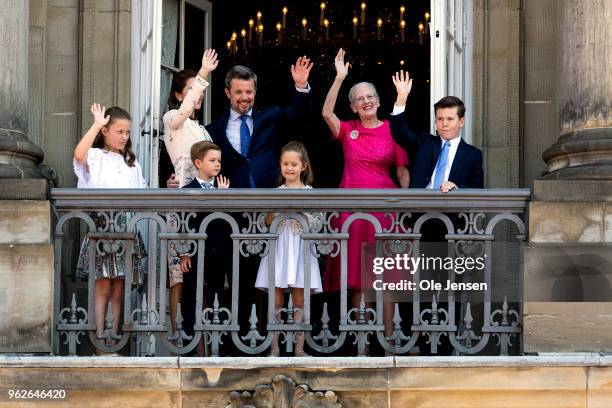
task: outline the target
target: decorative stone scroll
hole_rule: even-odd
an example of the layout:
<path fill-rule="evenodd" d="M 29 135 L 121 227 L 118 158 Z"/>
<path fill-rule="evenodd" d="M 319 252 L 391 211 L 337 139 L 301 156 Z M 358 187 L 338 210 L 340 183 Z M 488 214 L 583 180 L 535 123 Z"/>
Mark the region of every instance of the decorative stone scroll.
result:
<path fill-rule="evenodd" d="M 307 384 L 297 384 L 290 378 L 284 375 L 281 374 L 274 376 L 271 383 L 257 385 L 253 391 L 232 391 L 229 396 L 229 402 L 226 408 L 341 408 L 342 404 L 338 402 L 338 398 L 333 391 L 312 391 Z"/>

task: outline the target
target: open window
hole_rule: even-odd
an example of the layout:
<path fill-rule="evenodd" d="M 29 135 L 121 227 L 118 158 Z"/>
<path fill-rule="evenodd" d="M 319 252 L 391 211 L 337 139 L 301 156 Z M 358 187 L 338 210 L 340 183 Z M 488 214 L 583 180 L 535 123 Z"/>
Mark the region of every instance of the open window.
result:
<path fill-rule="evenodd" d="M 238 63 L 250 66 L 262 73 L 261 84 L 266 91 L 258 95 L 258 106 L 277 104 L 286 91 L 286 69 L 292 62 L 297 51 L 312 55 L 333 56 L 339 46 L 349 47 L 350 58 L 355 62 L 351 76 L 380 84 L 381 98 L 385 101 L 393 101 L 394 95 L 388 85 L 389 72 L 407 68 L 420 84 L 414 84 L 409 113 L 411 124 L 420 129 L 434 128 L 433 104 L 446 95 L 457 95 L 466 103 L 468 119 L 461 135 L 469 142 L 472 138 L 472 121 L 471 42 L 472 0 L 442 0 L 397 2 L 397 9 L 391 10 L 369 1 L 365 27 L 352 22 L 360 14 L 359 3 L 340 0 L 329 2 L 326 15 L 330 20 L 331 40 L 326 39 L 324 27 L 316 25 L 320 11 L 318 0 L 290 5 L 286 28 L 281 34 L 269 29 L 264 30 L 262 45 L 258 45 L 258 35 L 240 37 L 231 49 L 224 46 L 233 33 L 249 32 L 248 20 L 254 17 L 257 10 L 263 11 L 266 28 L 282 20 L 281 6 L 263 0 L 216 3 L 215 43 L 212 39 L 212 3 L 207 0 L 132 0 L 132 68 L 131 111 L 134 118 L 132 131 L 134 147 L 150 187 L 158 187 L 159 150 L 164 134 L 161 118 L 166 110 L 172 75 L 183 68 L 199 69 L 203 49 L 215 47 L 227 66 Z M 225 106 L 225 96 L 209 89 L 205 94 L 201 123 L 209 123 L 211 119 L 211 103 L 218 107 Z M 313 71 L 312 84 L 325 90 L 328 85 L 330 64 Z M 426 22 L 424 12 L 428 10 L 432 15 L 422 39 L 416 30 L 417 23 Z M 404 26 L 398 26 L 400 3 L 405 4 L 405 43 L 400 31 Z M 313 22 L 306 40 L 301 23 L 303 15 Z M 376 37 L 376 18 L 380 14 L 389 22 L 381 25 L 382 36 Z M 348 104 L 339 103 L 339 109 L 345 109 L 344 116 L 349 117 Z M 223 86 L 218 74 L 213 84 Z M 429 64 L 414 63 L 429 59 Z M 326 129 L 311 129 L 318 134 Z M 324 173 L 336 173 L 324 167 Z M 277 38 L 282 34 L 282 44 Z M 322 98 L 314 104 L 322 104 Z"/>
<path fill-rule="evenodd" d="M 145 178 L 151 187 L 158 187 L 158 171 L 160 140 L 163 140 L 163 124 L 161 120 L 167 108 L 167 101 L 173 74 L 185 68 L 199 69 L 201 59 L 201 51 L 211 46 L 211 26 L 212 6 L 210 1 L 204 0 L 132 0 L 132 50 L 131 111 L 133 116 L 132 139 L 137 157 L 142 166 Z M 210 92 L 205 92 L 202 122 L 206 123 L 210 122 Z"/>
<path fill-rule="evenodd" d="M 432 0 L 431 31 L 431 104 L 432 108 L 431 115 L 431 129 L 433 134 L 435 127 L 435 118 L 433 110 L 433 104 L 446 95 L 452 95 L 461 98 L 466 105 L 468 116 L 472 113 L 471 66 L 471 32 L 472 0 Z M 472 120 L 466 120 L 466 124 L 462 131 L 462 137 L 470 143 L 472 136 Z"/>

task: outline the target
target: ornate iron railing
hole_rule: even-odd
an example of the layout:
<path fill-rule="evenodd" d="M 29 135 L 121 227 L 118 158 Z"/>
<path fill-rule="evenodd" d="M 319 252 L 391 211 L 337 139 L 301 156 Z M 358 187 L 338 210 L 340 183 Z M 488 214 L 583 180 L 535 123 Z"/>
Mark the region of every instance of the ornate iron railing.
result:
<path fill-rule="evenodd" d="M 424 190 L 327 189 L 299 190 L 258 189 L 254 190 L 101 190 L 53 189 L 51 196 L 56 215 L 55 248 L 54 353 L 59 354 L 85 354 L 87 349 L 84 335 L 89 334 L 89 343 L 101 351 L 113 352 L 124 348 L 132 338 L 130 354 L 159 355 L 163 350 L 183 355 L 195 351 L 201 339 L 209 355 L 222 355 L 224 347 L 232 353 L 255 355 L 268 352 L 274 333 L 282 335 L 285 350 L 292 351 L 297 334 L 304 333 L 307 346 L 317 354 L 346 353 L 369 354 L 368 346 L 375 337 L 379 352 L 405 354 L 420 348 L 421 354 L 437 353 L 442 343 L 447 343 L 455 354 L 519 354 L 521 350 L 521 309 L 522 255 L 520 243 L 526 238 L 526 212 L 529 190 L 462 190 L 445 194 Z M 438 295 L 426 299 L 417 289 L 408 302 L 394 301 L 392 327 L 385 328 L 383 317 L 384 302 L 391 301 L 383 291 L 376 291 L 370 303 L 363 295 L 359 304 L 350 304 L 347 283 L 347 245 L 349 225 L 359 219 L 371 223 L 375 230 L 377 254 L 419 253 L 425 223 L 438 219 L 446 228 L 444 239 L 451 256 L 458 256 L 466 242 L 477 245 L 477 251 L 487 259 L 482 277 L 488 288 L 472 297 L 450 290 L 443 299 Z M 322 260 L 339 257 L 341 264 L 339 299 L 328 294 L 310 295 L 310 262 L 304 262 L 305 284 L 303 310 L 296 310 L 290 300 L 282 310 L 275 310 L 274 289 L 267 292 L 267 307 L 256 303 L 245 305 L 239 294 L 240 281 L 245 278 L 240 259 L 275 252 L 278 227 L 287 218 L 299 223 L 305 260 L 312 254 Z M 86 287 L 79 291 L 74 272 L 75 251 L 65 242 L 72 239 L 74 249 L 79 231 L 89 238 L 89 269 L 94 270 L 96 256 L 112 253 L 131 259 L 139 233 L 144 237 L 148 251 L 145 284 L 132 290 L 132 263 L 127 261 L 124 296 L 121 316 L 114 316 L 108 304 L 103 335 L 97 335 L 94 320 L 94 274 L 90 272 Z M 184 245 L 198 259 L 197 275 L 196 322 L 191 337 L 182 326 L 182 311 L 169 317 L 167 293 L 169 245 Z M 204 299 L 204 262 L 207 225 L 218 218 L 230 227 L 232 240 L 231 301 L 220 305 L 218 299 Z M 514 294 L 495 294 L 496 265 L 517 265 L 510 279 L 518 289 Z M 498 242 L 517 242 L 517 246 L 501 260 L 493 260 L 493 245 Z M 335 225 L 333 221 L 343 212 L 353 213 L 341 226 Z M 373 212 L 383 213 L 391 222 L 383 227 Z M 271 255 L 268 282 L 274 282 L 275 264 Z M 203 221 L 194 229 L 189 221 L 200 214 Z M 269 227 L 265 218 L 269 212 L 278 213 Z M 121 319 L 120 331 L 112 328 L 115 319 Z M 418 283 L 421 274 L 417 269 L 411 279 Z M 308 223 L 301 213 L 314 214 Z M 238 313 L 246 308 L 248 317 Z M 304 318 L 294 319 L 298 311 Z"/>

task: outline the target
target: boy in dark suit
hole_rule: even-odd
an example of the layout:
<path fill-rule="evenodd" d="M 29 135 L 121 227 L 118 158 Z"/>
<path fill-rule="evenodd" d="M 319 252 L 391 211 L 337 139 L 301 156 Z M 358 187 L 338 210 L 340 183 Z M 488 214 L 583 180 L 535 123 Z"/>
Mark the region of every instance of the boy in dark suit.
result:
<path fill-rule="evenodd" d="M 407 99 L 411 89 L 412 81 L 407 73 L 400 71 L 393 76 L 393 82 L 397 91 L 397 99 L 390 120 L 391 133 L 395 141 L 414 156 L 410 171 L 411 178 L 410 183 L 410 188 L 423 188 L 439 190 L 443 192 L 447 192 L 459 188 L 484 188 L 483 175 L 483 164 L 482 151 L 462 140 L 458 133 L 465 123 L 465 105 L 459 98 L 452 96 L 447 96 L 443 98 L 434 105 L 436 123 L 437 137 L 428 133 L 417 134 L 409 130 L 406 117 L 404 113 Z"/>
<path fill-rule="evenodd" d="M 437 135 L 427 133 L 417 134 L 410 130 L 404 113 L 407 99 L 411 89 L 412 81 L 407 73 L 400 71 L 393 76 L 393 82 L 397 91 L 397 99 L 390 120 L 391 133 L 395 141 L 410 153 L 413 153 L 410 172 L 410 188 L 424 188 L 438 190 L 444 193 L 461 188 L 484 188 L 482 152 L 477 148 L 463 141 L 459 133 L 465 122 L 465 105 L 458 97 L 446 96 L 434 105 L 435 119 Z M 423 243 L 445 243 L 446 226 L 439 222 L 429 223 L 421 230 L 422 236 L 420 240 Z M 444 257 L 448 254 L 445 245 L 434 245 L 425 250 L 428 256 Z M 449 355 L 454 351 L 451 343 L 445 338 L 437 349 L 437 354 Z M 425 343 L 423 336 L 419 336 L 417 344 L 422 355 L 430 355 L 430 345 Z M 447 276 L 446 271 L 436 271 L 432 276 L 439 283 Z M 457 302 L 455 320 L 450 324 L 457 324 L 461 318 L 461 308 Z M 456 230 L 461 223 L 456 215 L 449 214 Z M 439 306 L 448 310 L 448 303 L 438 300 Z M 416 220 L 420 214 L 414 214 Z"/>
<path fill-rule="evenodd" d="M 223 305 L 223 293 L 232 262 L 231 243 L 228 245 L 230 229 L 227 223 L 221 220 L 213 220 L 206 228 L 207 238 L 205 242 L 204 280 L 206 284 L 204 296 L 205 303 L 203 307 L 212 307 L 215 294 L 219 296 L 219 302 Z M 198 176 L 182 188 L 201 188 L 206 189 L 229 188 L 229 179 L 219 175 L 221 167 L 221 149 L 212 142 L 202 141 L 194 144 L 190 150 L 191 159 L 198 172 Z M 185 254 L 179 254 L 181 260 L 180 267 L 184 275 L 182 309 L 185 330 L 188 334 L 192 334 L 195 321 L 195 310 L 197 290 L 197 253 L 192 257 Z M 201 222 L 209 214 L 205 213 L 200 213 L 189 221 L 189 227 L 199 232 Z"/>

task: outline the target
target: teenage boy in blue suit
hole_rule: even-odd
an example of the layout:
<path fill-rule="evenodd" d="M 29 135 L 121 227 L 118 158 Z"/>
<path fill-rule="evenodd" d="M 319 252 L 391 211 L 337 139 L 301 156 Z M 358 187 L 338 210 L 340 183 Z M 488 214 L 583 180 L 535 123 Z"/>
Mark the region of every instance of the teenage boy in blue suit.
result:
<path fill-rule="evenodd" d="M 392 76 L 397 93 L 397 98 L 390 119 L 390 128 L 394 140 L 410 153 L 413 153 L 410 172 L 410 188 L 424 188 L 438 190 L 444 193 L 461 188 L 484 188 L 482 152 L 477 148 L 463 141 L 459 133 L 465 122 L 465 105 L 458 97 L 446 96 L 434 105 L 437 136 L 428 133 L 416 134 L 409 129 L 406 116 L 404 115 L 407 99 L 411 89 L 412 81 L 407 73 L 401 71 Z M 446 242 L 445 235 L 448 231 L 442 223 L 429 223 L 422 230 L 421 243 Z M 447 253 L 445 246 L 433 244 L 428 250 L 428 255 L 444 257 Z M 453 347 L 445 338 L 437 349 L 437 354 L 450 355 L 453 351 Z M 417 344 L 422 355 L 429 355 L 431 351 L 430 345 L 425 343 L 423 336 L 419 336 Z M 445 271 L 438 271 L 433 275 L 438 282 L 447 276 Z M 461 319 L 459 303 L 456 307 L 455 324 Z M 456 227 L 462 222 L 451 213 L 450 217 Z M 438 298 L 439 306 L 448 310 L 447 303 Z M 420 215 L 414 213 L 415 219 Z"/>
<path fill-rule="evenodd" d="M 397 99 L 390 120 L 391 133 L 396 142 L 413 155 L 410 172 L 410 187 L 433 189 L 445 192 L 460 188 L 484 188 L 482 152 L 477 148 L 465 142 L 459 135 L 460 130 L 465 124 L 465 105 L 459 98 L 452 96 L 447 96 L 443 98 L 434 105 L 437 135 L 435 136 L 428 133 L 416 134 L 409 129 L 406 116 L 404 114 L 407 99 L 411 89 L 412 81 L 407 73 L 400 71 L 393 76 L 393 80 L 397 93 Z"/>

